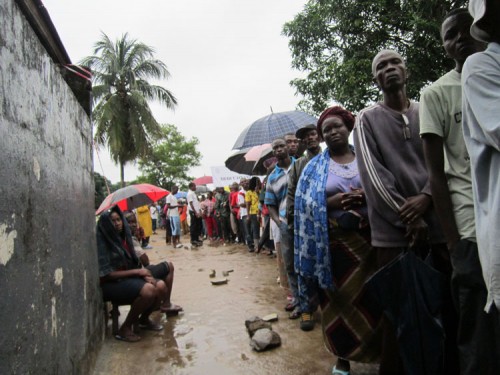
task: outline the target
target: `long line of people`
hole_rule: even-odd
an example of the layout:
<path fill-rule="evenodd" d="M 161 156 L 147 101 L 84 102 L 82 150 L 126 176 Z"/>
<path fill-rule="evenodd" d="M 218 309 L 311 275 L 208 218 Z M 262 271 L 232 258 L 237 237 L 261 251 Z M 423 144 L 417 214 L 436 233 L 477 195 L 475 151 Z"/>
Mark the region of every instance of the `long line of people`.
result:
<path fill-rule="evenodd" d="M 317 121 L 272 142 L 273 155 L 278 159 L 262 183 L 257 177 L 231 185 L 229 193 L 220 187 L 199 201 L 194 183 L 190 183 L 186 206 L 191 219 L 190 236 L 192 246 L 201 246 L 204 235 L 211 241 L 242 243 L 251 252 L 266 250 L 270 254 L 276 253 L 281 284 L 291 291 L 285 307 L 291 319 L 300 318 L 300 330 L 309 331 L 315 328 L 315 317 L 320 316 L 325 344 L 338 359 L 331 373 L 338 375 L 350 374 L 350 361 L 378 362 L 380 374 L 409 374 L 420 365 L 402 355 L 401 338 L 393 322 L 377 309 L 366 283 L 373 275 L 409 251 L 428 261 L 446 280 L 442 293 L 440 323 L 445 331 L 440 353 L 430 353 L 441 364 L 428 374 L 495 374 L 500 366 L 500 322 L 498 312 L 500 301 L 499 195 L 500 145 L 500 28 L 496 18 L 500 12 L 497 0 L 471 0 L 469 9 L 456 9 L 445 16 L 440 31 L 446 54 L 455 61 L 455 68 L 423 90 L 419 103 L 408 99 L 406 87 L 409 76 L 404 59 L 396 50 L 382 50 L 373 58 L 371 74 L 381 93 L 381 100 L 360 111 L 356 117 L 341 106 L 328 107 Z M 133 288 L 122 297 L 132 302 L 132 309 L 120 331 L 119 337 L 134 342 L 137 338 L 131 329 L 132 320 L 149 329 L 155 329 L 148 317 L 153 308 L 181 309 L 169 302 L 174 266 L 165 262 L 166 274 L 156 275 L 151 268 L 141 268 L 132 249 L 129 226 L 121 224 L 123 216 L 117 209 L 103 215 L 98 225 L 99 263 L 105 296 L 124 291 L 115 281 L 122 278 L 133 280 Z M 172 198 L 167 198 L 168 217 L 171 223 L 173 247 L 181 247 L 179 211 L 184 206 Z M 299 141 L 307 153 L 300 157 Z M 326 146 L 322 152 L 320 144 L 323 140 Z M 348 143 L 351 135 L 355 145 Z"/>

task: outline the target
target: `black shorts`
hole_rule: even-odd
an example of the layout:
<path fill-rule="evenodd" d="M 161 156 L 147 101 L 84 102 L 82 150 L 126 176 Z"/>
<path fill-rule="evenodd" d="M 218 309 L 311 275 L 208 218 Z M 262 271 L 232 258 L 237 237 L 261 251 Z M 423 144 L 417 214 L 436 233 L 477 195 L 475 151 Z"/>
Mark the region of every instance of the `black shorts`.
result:
<path fill-rule="evenodd" d="M 139 295 L 142 289 L 146 282 L 143 278 L 139 277 L 132 277 L 130 278 L 125 278 L 111 281 L 103 283 L 101 285 L 103 296 L 104 301 L 112 301 L 112 302 L 125 305 L 126 304 L 132 304 Z"/>
<path fill-rule="evenodd" d="M 151 273 L 154 278 L 163 280 L 166 278 L 170 271 L 167 262 L 161 262 L 161 263 L 154 265 L 149 265 L 146 267 Z"/>

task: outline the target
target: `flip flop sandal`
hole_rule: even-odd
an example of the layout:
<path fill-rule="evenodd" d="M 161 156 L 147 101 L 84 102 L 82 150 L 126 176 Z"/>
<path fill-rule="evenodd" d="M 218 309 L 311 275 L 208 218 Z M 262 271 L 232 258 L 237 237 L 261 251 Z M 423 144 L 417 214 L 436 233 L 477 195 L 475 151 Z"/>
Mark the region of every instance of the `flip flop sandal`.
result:
<path fill-rule="evenodd" d="M 115 339 L 126 342 L 131 342 L 129 343 L 137 342 L 141 340 L 141 337 L 134 334 L 126 335 L 128 336 L 123 336 L 119 334 L 115 334 Z"/>
<path fill-rule="evenodd" d="M 164 329 L 163 325 L 154 323 L 153 322 L 149 322 L 145 324 L 139 323 L 139 326 L 141 329 L 153 331 L 160 331 Z"/>
<path fill-rule="evenodd" d="M 179 314 L 179 312 L 183 311 L 183 309 L 181 306 L 175 305 L 171 305 L 174 307 L 168 309 L 160 308 L 160 311 L 164 313 L 168 316 L 175 316 Z"/>

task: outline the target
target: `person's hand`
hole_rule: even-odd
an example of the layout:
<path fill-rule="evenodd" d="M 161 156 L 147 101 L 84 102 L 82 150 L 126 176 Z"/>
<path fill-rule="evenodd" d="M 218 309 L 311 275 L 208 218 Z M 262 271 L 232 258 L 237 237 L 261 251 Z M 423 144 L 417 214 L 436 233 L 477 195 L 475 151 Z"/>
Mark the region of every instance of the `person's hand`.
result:
<path fill-rule="evenodd" d="M 331 209 L 342 209 L 342 200 L 344 196 L 345 193 L 338 193 L 332 196 L 328 197 L 327 198 L 327 207 Z"/>
<path fill-rule="evenodd" d="M 140 268 L 142 269 L 138 269 L 138 276 L 141 277 L 145 278 L 147 277 L 151 277 L 152 275 L 149 269 L 145 268 Z"/>
<path fill-rule="evenodd" d="M 428 226 L 422 218 L 418 218 L 407 225 L 406 236 L 409 240 L 409 247 L 413 247 L 417 242 L 429 242 L 429 230 Z"/>
<path fill-rule="evenodd" d="M 360 188 L 351 188 L 351 192 L 343 194 L 341 198 L 341 202 L 340 202 L 342 209 L 347 211 L 358 208 L 366 204 L 364 189 Z"/>
<path fill-rule="evenodd" d="M 426 194 L 418 194 L 418 195 L 407 198 L 405 203 L 401 206 L 399 210 L 399 214 L 400 218 L 404 224 L 408 225 L 420 218 L 427 210 L 431 202 L 431 198 Z"/>
<path fill-rule="evenodd" d="M 154 277 L 150 276 L 146 276 L 145 278 L 144 276 L 144 280 L 148 283 L 153 285 L 156 286 L 157 281 Z"/>

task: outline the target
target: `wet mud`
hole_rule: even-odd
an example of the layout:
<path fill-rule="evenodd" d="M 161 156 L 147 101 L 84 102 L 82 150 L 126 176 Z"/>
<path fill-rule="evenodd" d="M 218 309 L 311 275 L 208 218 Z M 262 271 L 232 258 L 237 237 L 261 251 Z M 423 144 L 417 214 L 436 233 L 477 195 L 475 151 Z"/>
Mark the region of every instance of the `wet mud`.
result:
<path fill-rule="evenodd" d="M 336 359 L 324 346 L 320 327 L 318 323 L 312 332 L 302 332 L 299 327 L 299 320 L 290 320 L 284 310 L 287 292 L 277 284 L 278 271 L 276 259 L 263 254 L 248 253 L 245 247 L 237 245 L 211 246 L 206 241 L 204 246 L 192 249 L 187 245 L 181 249 L 174 249 L 164 243 L 164 234 L 160 232 L 151 241 L 152 249 L 147 251 L 152 264 L 168 259 L 174 263 L 175 275 L 172 302 L 181 305 L 185 311 L 177 316 L 166 319 L 164 314 L 154 313 L 151 317 L 165 326 L 160 332 L 140 331 L 141 341 L 134 343 L 121 342 L 113 338 L 109 321 L 105 339 L 98 357 L 94 375 L 115 374 L 190 374 L 243 375 L 282 374 L 297 375 L 330 374 Z M 249 344 L 250 340 L 244 324 L 245 320 L 253 316 L 262 317 L 272 313 L 278 313 L 278 321 L 272 323 L 273 328 L 281 337 L 282 343 L 280 347 L 267 351 L 258 353 L 252 350 Z M 378 373 L 375 365 L 352 364 L 351 374 L 367 375 Z M 210 275 L 212 270 L 216 271 L 215 279 L 227 277 L 228 283 L 220 285 L 212 285 Z M 120 323 L 124 319 L 128 308 L 121 306 Z M 183 236 L 182 241 L 188 245 L 188 236 Z M 223 271 L 234 270 L 224 277 Z"/>

